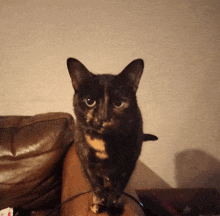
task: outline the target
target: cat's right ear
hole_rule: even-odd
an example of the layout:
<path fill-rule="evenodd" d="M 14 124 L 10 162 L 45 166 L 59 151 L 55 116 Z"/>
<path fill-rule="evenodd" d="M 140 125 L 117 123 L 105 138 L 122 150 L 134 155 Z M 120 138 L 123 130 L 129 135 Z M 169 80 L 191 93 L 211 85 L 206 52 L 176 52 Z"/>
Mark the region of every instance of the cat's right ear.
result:
<path fill-rule="evenodd" d="M 137 59 L 133 61 L 117 76 L 121 77 L 121 79 L 127 80 L 133 87 L 134 92 L 136 92 L 138 88 L 139 83 L 143 72 L 144 66 L 144 61 L 141 59 Z"/>
<path fill-rule="evenodd" d="M 68 58 L 67 61 L 67 65 L 68 69 L 72 82 L 73 87 L 76 91 L 77 90 L 80 84 L 85 80 L 93 76 L 94 75 L 90 72 L 88 70 L 81 62 L 76 59 L 72 58 Z"/>

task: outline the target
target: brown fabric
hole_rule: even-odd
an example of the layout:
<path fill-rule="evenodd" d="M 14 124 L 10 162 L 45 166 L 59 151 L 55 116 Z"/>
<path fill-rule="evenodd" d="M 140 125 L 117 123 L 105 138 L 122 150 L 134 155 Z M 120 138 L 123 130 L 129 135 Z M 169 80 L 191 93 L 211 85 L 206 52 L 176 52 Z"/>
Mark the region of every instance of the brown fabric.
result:
<path fill-rule="evenodd" d="M 64 154 L 73 141 L 74 120 L 70 114 L 62 113 L 49 113 L 32 116 L 8 116 L 0 117 L 0 209 L 8 207 L 19 207 L 32 210 L 37 209 L 52 208 L 60 203 L 62 171 L 62 165 Z"/>
<path fill-rule="evenodd" d="M 63 171 L 62 196 L 62 202 L 64 202 L 75 195 L 82 193 L 91 189 L 87 181 L 84 177 L 82 170 L 81 165 L 75 151 L 74 145 L 72 145 L 68 151 L 65 158 L 64 162 Z M 82 216 L 86 215 L 87 216 L 98 216 L 89 209 L 92 203 L 92 193 L 88 193 L 80 196 L 63 205 L 61 209 L 61 216 L 77 216 L 81 215 Z M 125 205 L 125 210 L 123 216 L 143 216 L 144 214 L 142 210 L 136 202 L 127 197 L 123 197 L 123 201 Z M 97 214 L 100 216 L 107 216 L 106 212 L 101 214 Z"/>

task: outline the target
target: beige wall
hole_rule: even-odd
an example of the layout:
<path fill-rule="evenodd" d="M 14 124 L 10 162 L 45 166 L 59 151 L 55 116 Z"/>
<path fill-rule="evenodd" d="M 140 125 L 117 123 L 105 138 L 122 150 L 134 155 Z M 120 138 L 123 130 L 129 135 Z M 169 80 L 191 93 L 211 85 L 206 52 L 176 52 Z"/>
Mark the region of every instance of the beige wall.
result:
<path fill-rule="evenodd" d="M 66 66 L 66 58 L 71 57 L 76 57 L 95 73 L 118 73 L 131 61 L 136 58 L 143 58 L 145 62 L 145 69 L 138 92 L 139 104 L 143 114 L 145 132 L 152 133 L 159 137 L 159 141 L 145 143 L 134 180 L 135 188 L 145 188 L 149 186 L 148 176 L 145 171 L 146 165 L 166 184 L 156 184 L 152 187 L 164 187 L 168 184 L 172 187 L 185 187 L 220 186 L 220 115 L 219 111 L 220 99 L 220 62 L 219 58 L 220 38 L 220 0 L 138 0 L 134 1 L 128 0 L 89 0 L 46 0 L 1 0 L 0 28 L 1 46 L 0 77 L 0 115 L 27 115 L 55 111 L 72 112 L 71 102 L 73 92 Z"/>

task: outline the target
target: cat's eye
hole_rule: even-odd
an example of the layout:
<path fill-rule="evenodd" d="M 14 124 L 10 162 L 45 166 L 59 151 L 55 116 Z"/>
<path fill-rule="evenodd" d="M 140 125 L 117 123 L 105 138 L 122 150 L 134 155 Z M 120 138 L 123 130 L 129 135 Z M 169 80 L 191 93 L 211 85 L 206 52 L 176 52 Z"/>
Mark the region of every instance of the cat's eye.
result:
<path fill-rule="evenodd" d="M 94 107 L 96 105 L 96 101 L 94 99 L 88 98 L 84 100 L 86 101 L 85 102 L 88 107 Z"/>
<path fill-rule="evenodd" d="M 123 107 L 124 103 L 123 101 L 119 100 L 115 100 L 114 102 L 114 106 L 117 108 L 119 108 Z"/>

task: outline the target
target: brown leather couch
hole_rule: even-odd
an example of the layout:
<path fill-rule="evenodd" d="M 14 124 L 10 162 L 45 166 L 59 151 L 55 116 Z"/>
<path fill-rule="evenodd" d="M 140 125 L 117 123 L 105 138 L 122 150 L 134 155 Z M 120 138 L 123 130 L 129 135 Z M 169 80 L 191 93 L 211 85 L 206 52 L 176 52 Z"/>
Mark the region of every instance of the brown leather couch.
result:
<path fill-rule="evenodd" d="M 4 116 L 0 117 L 0 210 L 9 207 L 13 207 L 15 215 L 75 215 L 79 216 L 90 215 L 96 215 L 89 210 L 92 198 L 91 192 L 79 196 L 74 199 L 68 200 L 73 196 L 90 190 L 89 185 L 82 173 L 80 164 L 73 145 L 74 141 L 73 130 L 74 132 L 74 121 L 71 115 L 66 113 L 48 113 L 31 116 Z M 128 197 L 124 197 L 125 209 L 124 215 L 143 215 L 141 208 L 133 200 Z M 65 202 L 60 209 L 59 206 L 61 202 Z M 104 212 L 100 215 L 106 215 Z"/>

